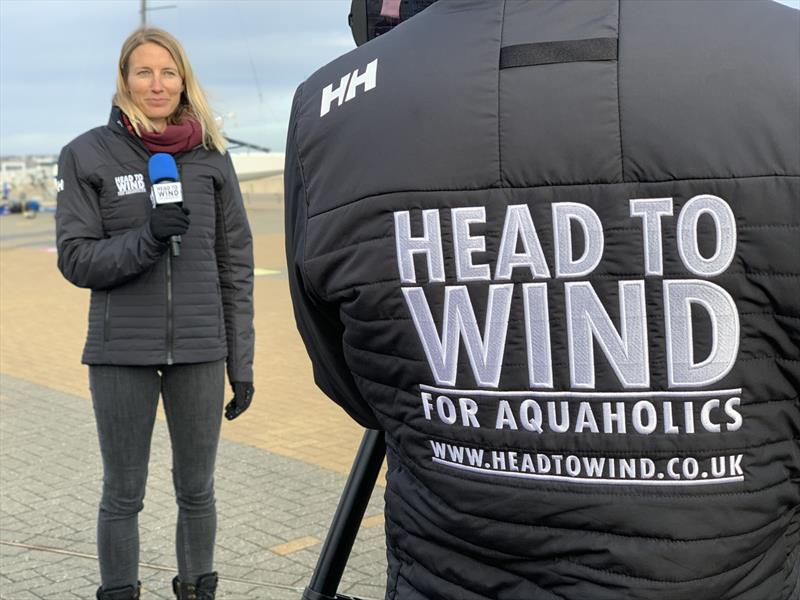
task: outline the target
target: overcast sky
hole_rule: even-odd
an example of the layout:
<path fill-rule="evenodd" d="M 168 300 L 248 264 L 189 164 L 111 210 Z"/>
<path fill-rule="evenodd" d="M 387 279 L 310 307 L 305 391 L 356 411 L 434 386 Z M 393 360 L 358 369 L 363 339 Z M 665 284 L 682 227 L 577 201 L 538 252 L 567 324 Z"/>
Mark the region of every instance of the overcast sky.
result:
<path fill-rule="evenodd" d="M 148 11 L 148 23 L 168 30 L 181 41 L 216 113 L 225 115 L 225 132 L 232 137 L 283 151 L 291 101 L 297 85 L 324 64 L 355 47 L 346 21 L 351 0 L 148 0 L 148 7 L 177 5 L 177 8 Z M 115 68 L 122 42 L 139 24 L 139 0 L 0 0 L 0 155 L 56 152 L 76 135 L 107 121 L 115 82 Z"/>
<path fill-rule="evenodd" d="M 174 33 L 183 44 L 216 113 L 225 116 L 225 132 L 231 137 L 283 151 L 291 100 L 296 86 L 319 67 L 355 47 L 346 21 L 351 0 L 148 0 L 152 8 L 177 4 L 177 8 L 149 11 L 148 22 Z M 0 155 L 44 153 L 55 153 L 76 135 L 106 122 L 114 89 L 116 62 L 122 42 L 139 23 L 140 0 L 0 0 Z M 800 0 L 779 0 L 794 7 L 800 6 Z"/>

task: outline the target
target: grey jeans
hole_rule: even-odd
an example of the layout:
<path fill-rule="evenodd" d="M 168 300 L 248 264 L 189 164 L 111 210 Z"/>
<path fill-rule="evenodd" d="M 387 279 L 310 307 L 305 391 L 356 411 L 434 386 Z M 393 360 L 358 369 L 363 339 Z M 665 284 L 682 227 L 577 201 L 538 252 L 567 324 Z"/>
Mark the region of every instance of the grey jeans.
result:
<path fill-rule="evenodd" d="M 139 547 L 138 514 L 143 508 L 151 439 L 159 396 L 162 395 L 172 446 L 172 471 L 178 509 L 176 544 L 178 573 L 182 581 L 194 582 L 199 576 L 213 571 L 213 556 L 216 528 L 216 514 L 213 476 L 219 437 L 224 396 L 224 360 L 208 363 L 139 367 L 95 365 L 89 367 L 90 384 L 104 469 L 103 488 L 98 517 L 97 542 L 102 584 L 105 589 L 136 585 L 138 577 Z"/>

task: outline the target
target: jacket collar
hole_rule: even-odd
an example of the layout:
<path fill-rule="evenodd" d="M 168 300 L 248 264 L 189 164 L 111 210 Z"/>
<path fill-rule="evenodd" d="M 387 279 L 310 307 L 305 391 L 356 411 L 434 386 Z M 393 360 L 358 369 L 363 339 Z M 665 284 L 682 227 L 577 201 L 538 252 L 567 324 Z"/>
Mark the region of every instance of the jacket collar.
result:
<path fill-rule="evenodd" d="M 112 106 L 111 112 L 107 126 L 113 133 L 122 137 L 147 161 L 152 154 L 140 139 L 126 128 L 122 118 L 123 113 L 118 106 Z"/>

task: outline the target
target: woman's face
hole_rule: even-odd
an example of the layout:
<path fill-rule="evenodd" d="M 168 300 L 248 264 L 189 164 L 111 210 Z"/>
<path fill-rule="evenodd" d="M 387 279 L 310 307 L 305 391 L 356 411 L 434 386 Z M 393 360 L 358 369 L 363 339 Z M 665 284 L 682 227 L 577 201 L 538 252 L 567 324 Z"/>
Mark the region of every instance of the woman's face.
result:
<path fill-rule="evenodd" d="M 159 131 L 163 131 L 167 124 L 167 119 L 178 107 L 184 87 L 177 66 L 169 52 L 163 47 L 155 43 L 147 42 L 136 47 L 129 57 L 128 64 L 127 86 L 134 104 L 155 124 Z"/>

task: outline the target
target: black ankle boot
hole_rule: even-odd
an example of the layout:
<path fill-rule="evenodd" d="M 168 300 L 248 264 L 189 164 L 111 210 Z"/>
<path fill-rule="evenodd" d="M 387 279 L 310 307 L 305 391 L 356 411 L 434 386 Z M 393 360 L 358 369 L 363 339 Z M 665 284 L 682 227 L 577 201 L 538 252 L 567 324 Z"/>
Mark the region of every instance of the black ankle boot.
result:
<path fill-rule="evenodd" d="M 199 577 L 196 584 L 181 582 L 177 576 L 172 581 L 173 590 L 178 600 L 214 600 L 218 580 L 217 573 L 213 572 Z"/>
<path fill-rule="evenodd" d="M 140 582 L 137 582 L 137 586 L 128 586 L 104 590 L 101 585 L 98 589 L 96 595 L 97 600 L 139 600 L 141 586 Z"/>

